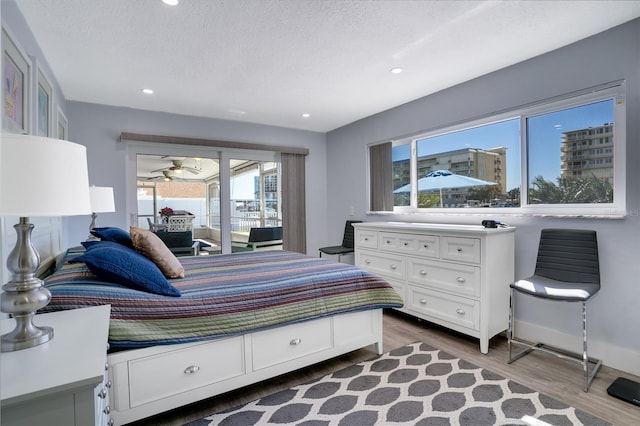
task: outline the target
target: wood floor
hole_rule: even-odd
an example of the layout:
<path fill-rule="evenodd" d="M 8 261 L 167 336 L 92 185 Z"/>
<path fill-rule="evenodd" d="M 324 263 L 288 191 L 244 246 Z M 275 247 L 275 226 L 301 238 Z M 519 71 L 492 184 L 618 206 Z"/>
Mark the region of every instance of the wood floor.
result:
<path fill-rule="evenodd" d="M 640 408 L 609 396 L 606 392 L 607 388 L 618 376 L 640 381 L 639 377 L 604 366 L 600 370 L 587 393 L 582 391 L 583 377 L 580 365 L 538 352 L 532 353 L 510 365 L 506 363 L 507 355 L 507 344 L 505 336 L 496 336 L 491 341 L 488 355 L 480 354 L 478 340 L 448 330 L 397 312 L 386 312 L 384 318 L 384 352 L 417 341 L 421 341 L 548 395 L 619 426 L 640 425 Z M 313 366 L 206 400 L 131 424 L 136 426 L 163 425 L 180 425 L 228 408 L 234 407 L 325 375 L 355 363 L 373 358 L 376 354 L 371 346 Z"/>

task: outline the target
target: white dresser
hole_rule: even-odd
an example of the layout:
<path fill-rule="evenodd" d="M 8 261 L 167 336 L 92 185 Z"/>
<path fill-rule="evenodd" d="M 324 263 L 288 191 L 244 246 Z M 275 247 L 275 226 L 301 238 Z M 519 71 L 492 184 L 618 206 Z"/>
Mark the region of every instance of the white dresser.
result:
<path fill-rule="evenodd" d="M 65 425 L 112 425 L 108 397 L 107 362 L 107 345 L 110 311 L 110 305 L 36 315 L 34 323 L 54 327 L 54 338 L 48 342 L 28 349 L 0 354 L 0 372 L 1 420 L 3 426 L 16 425 Z M 12 318 L 1 322 L 2 334 L 12 330 L 15 323 Z"/>
<path fill-rule="evenodd" d="M 355 264 L 386 279 L 404 299 L 404 306 L 401 311 L 480 339 L 480 349 L 482 353 L 488 353 L 489 339 L 508 328 L 509 304 L 509 285 L 514 281 L 514 242 L 515 228 L 509 227 L 488 229 L 478 225 L 462 225 L 392 222 L 355 223 Z"/>

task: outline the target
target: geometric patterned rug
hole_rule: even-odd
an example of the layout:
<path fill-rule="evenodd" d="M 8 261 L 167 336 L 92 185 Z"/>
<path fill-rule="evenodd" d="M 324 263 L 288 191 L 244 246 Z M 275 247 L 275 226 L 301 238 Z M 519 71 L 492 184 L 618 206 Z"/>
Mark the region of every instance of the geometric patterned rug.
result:
<path fill-rule="evenodd" d="M 215 426 L 284 425 L 315 426 L 336 425 L 342 426 L 393 425 L 467 425 L 474 426 L 497 425 L 610 425 L 607 422 L 526 387 L 425 344 L 417 342 L 389 352 L 372 360 L 359 363 L 318 379 L 188 424 L 190 426 Z"/>

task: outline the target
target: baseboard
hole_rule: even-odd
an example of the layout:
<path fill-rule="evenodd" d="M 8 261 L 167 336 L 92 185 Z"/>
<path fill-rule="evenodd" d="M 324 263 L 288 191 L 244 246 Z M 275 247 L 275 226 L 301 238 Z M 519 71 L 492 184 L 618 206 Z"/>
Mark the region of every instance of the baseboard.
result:
<path fill-rule="evenodd" d="M 603 361 L 603 365 L 610 367 L 640 376 L 640 352 L 633 351 L 627 348 L 615 346 L 610 343 L 599 341 L 589 336 L 588 341 L 589 356 Z M 519 339 L 535 342 L 541 342 L 545 344 L 569 351 L 576 352 L 582 350 L 582 336 L 566 334 L 554 329 L 546 328 L 536 324 L 520 321 L 516 321 L 515 327 L 516 335 Z"/>

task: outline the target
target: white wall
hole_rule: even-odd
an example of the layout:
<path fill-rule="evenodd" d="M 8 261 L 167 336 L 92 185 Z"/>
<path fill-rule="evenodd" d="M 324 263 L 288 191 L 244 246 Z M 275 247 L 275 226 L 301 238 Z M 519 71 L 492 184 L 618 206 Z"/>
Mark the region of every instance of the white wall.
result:
<path fill-rule="evenodd" d="M 361 120 L 328 133 L 327 183 L 328 203 L 328 236 L 324 243 L 337 242 L 351 205 L 354 209 L 354 218 L 369 221 L 390 220 L 428 222 L 453 222 L 479 224 L 482 219 L 489 217 L 516 226 L 516 277 L 525 277 L 533 272 L 540 228 L 546 227 L 588 228 L 597 230 L 601 260 L 602 290 L 589 304 L 589 333 L 593 355 L 603 358 L 607 364 L 640 374 L 640 308 L 640 194 L 638 190 L 640 153 L 640 20 L 636 20 L 606 32 L 555 51 Z M 367 215 L 366 172 L 366 144 L 394 139 L 523 105 L 619 79 L 627 79 L 627 156 L 616 161 L 627 161 L 627 218 L 617 220 L 538 217 L 500 216 L 493 210 L 486 216 L 447 216 L 442 214 L 398 215 Z M 533 338 L 546 336 L 547 342 L 565 346 L 567 342 L 581 342 L 579 304 L 555 304 L 519 297 L 518 324 L 522 333 Z M 470 57 L 469 66 L 474 66 Z"/>

